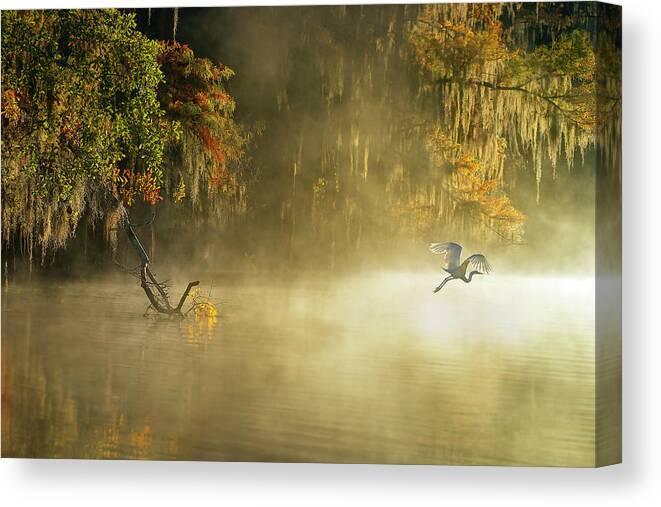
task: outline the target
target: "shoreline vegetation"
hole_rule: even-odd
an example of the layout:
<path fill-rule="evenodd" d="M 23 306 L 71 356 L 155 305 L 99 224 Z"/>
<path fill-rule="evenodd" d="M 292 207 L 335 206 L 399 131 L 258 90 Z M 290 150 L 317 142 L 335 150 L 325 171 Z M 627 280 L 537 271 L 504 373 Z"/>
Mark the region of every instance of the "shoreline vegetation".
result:
<path fill-rule="evenodd" d="M 216 260 L 244 269 L 290 266 L 326 271 L 375 262 L 392 250 L 447 237 L 502 248 L 522 246 L 534 258 L 544 243 L 561 237 L 562 222 L 578 216 L 571 236 L 585 235 L 595 218 L 579 208 L 578 200 L 594 199 L 594 160 L 608 160 L 604 167 L 619 189 L 621 102 L 619 15 L 607 5 L 577 3 L 564 5 L 475 4 L 261 9 L 195 9 L 4 11 L 2 22 L 2 243 L 5 278 L 24 270 L 71 270 L 76 266 L 109 266 L 112 260 L 136 255 L 119 232 L 125 211 L 133 221 L 156 215 L 142 233 L 150 256 L 162 263 L 188 261 L 209 266 Z M 281 43 L 272 49 L 256 46 L 249 25 Z M 221 51 L 202 41 L 213 25 L 218 27 Z M 237 63 L 238 75 L 214 54 Z"/>

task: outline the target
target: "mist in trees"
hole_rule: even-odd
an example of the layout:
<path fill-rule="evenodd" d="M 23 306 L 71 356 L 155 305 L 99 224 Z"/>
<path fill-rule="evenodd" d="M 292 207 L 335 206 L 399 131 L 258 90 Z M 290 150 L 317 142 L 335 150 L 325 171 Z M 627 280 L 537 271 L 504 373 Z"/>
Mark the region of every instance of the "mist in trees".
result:
<path fill-rule="evenodd" d="M 147 250 L 159 262 L 217 271 L 306 270 L 330 271 L 380 266 L 415 269 L 429 241 L 448 239 L 493 249 L 503 266 L 558 270 L 573 261 L 577 270 L 592 270 L 592 259 L 574 262 L 561 242 L 571 241 L 580 254 L 594 247 L 595 171 L 608 171 L 619 189 L 620 45 L 605 28 L 620 23 L 613 10 L 594 4 L 452 4 L 440 5 L 195 9 L 127 11 L 35 11 L 3 15 L 3 245 L 6 274 L 13 265 L 71 272 L 91 266 L 112 266 L 111 258 L 125 262 L 133 254 L 117 233 L 127 211 L 135 223 L 157 213 L 142 234 Z"/>

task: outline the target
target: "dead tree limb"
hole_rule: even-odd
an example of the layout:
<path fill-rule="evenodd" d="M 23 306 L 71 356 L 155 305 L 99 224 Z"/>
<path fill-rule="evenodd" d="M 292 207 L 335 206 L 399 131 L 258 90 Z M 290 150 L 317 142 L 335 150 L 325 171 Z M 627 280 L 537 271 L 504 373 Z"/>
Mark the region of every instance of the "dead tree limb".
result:
<path fill-rule="evenodd" d="M 149 264 L 150 260 L 143 246 L 135 232 L 134 226 L 130 221 L 127 210 L 123 210 L 122 224 L 125 231 L 130 242 L 135 249 L 140 259 L 140 263 L 139 276 L 141 285 L 150 303 L 151 307 L 160 313 L 173 316 L 184 317 L 181 310 L 191 289 L 199 284 L 199 281 L 191 281 L 182 295 L 177 306 L 173 307 L 170 302 L 165 285 L 159 282 L 150 269 Z"/>

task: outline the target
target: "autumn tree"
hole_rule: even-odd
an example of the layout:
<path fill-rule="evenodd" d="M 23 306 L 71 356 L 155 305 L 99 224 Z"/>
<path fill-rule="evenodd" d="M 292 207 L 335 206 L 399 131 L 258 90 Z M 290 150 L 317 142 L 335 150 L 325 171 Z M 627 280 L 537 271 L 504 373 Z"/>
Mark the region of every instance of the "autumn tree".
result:
<path fill-rule="evenodd" d="M 461 145 L 450 140 L 441 128 L 437 128 L 428 134 L 427 147 L 438 167 L 446 170 L 448 175 L 443 188 L 451 198 L 453 209 L 453 220 L 486 228 L 507 242 L 519 242 L 523 236 L 527 216 L 515 208 L 507 194 L 503 191 L 501 179 L 484 171 L 483 164 L 473 155 Z M 507 147 L 503 143 L 501 153 Z"/>
<path fill-rule="evenodd" d="M 141 257 L 143 286 L 150 283 L 157 301 L 151 301 L 154 308 L 181 309 L 169 304 L 164 288 L 157 283 L 148 266 L 148 260 L 129 219 L 129 210 L 140 203 L 151 209 L 164 199 L 196 205 L 202 188 L 211 201 L 222 201 L 238 184 L 239 175 L 229 169 L 229 164 L 240 159 L 248 137 L 233 118 L 234 102 L 224 85 L 232 75 L 231 69 L 197 57 L 187 46 L 150 40 L 136 29 L 134 15 L 109 10 L 7 11 L 2 18 L 2 221 L 3 239 L 5 246 L 20 245 L 31 259 L 36 246 L 44 257 L 48 251 L 62 247 L 74 235 L 81 219 L 86 218 L 88 224 L 102 222 L 111 241 L 123 227 Z"/>
<path fill-rule="evenodd" d="M 7 243 L 17 238 L 31 257 L 35 244 L 44 254 L 48 249 L 61 247 L 73 233 L 84 213 L 95 219 L 109 215 L 119 201 L 131 205 L 138 194 L 151 204 L 160 200 L 160 186 L 163 176 L 163 155 L 166 142 L 176 132 L 171 129 L 157 100 L 156 89 L 163 76 L 156 60 L 159 50 L 158 43 L 147 39 L 135 30 L 132 18 L 110 11 L 7 11 L 2 18 L 2 205 L 3 240 Z"/>
<path fill-rule="evenodd" d="M 589 146 L 593 145 L 598 111 L 612 110 L 620 104 L 618 91 L 603 92 L 603 80 L 598 79 L 597 63 L 605 61 L 597 53 L 594 37 L 581 21 L 586 14 L 582 9 L 547 19 L 563 19 L 563 25 L 539 24 L 539 10 L 544 20 L 544 6 L 538 7 L 537 18 L 531 25 L 548 29 L 550 41 L 530 46 L 528 37 L 521 37 L 517 25 L 525 27 L 529 20 L 525 7 L 503 4 L 468 4 L 426 6 L 414 22 L 409 35 L 414 56 L 425 76 L 426 86 L 441 94 L 443 106 L 437 127 L 427 135 L 430 154 L 449 172 L 448 190 L 459 207 L 473 203 L 475 195 L 456 190 L 482 183 L 502 206 L 482 205 L 491 209 L 487 223 L 500 235 L 506 235 L 516 241 L 521 239 L 523 214 L 515 212 L 506 194 L 503 177 L 504 167 L 533 163 L 538 191 L 544 162 L 549 161 L 554 171 L 561 157 L 570 168 L 577 153 L 583 155 Z M 464 160 L 457 167 L 456 160 Z"/>
<path fill-rule="evenodd" d="M 239 193 L 243 191 L 241 177 L 235 164 L 243 158 L 246 145 L 254 132 L 243 127 L 234 120 L 235 101 L 224 85 L 235 74 L 230 68 L 221 64 L 215 65 L 210 60 L 196 57 L 187 45 L 174 42 L 162 42 L 157 60 L 164 76 L 157 90 L 157 97 L 168 118 L 180 128 L 182 134 L 177 143 L 170 144 L 166 156 L 171 169 L 169 176 L 173 199 L 178 203 L 187 196 L 194 207 L 202 206 L 201 198 L 206 196 L 206 203 L 212 206 L 226 199 L 239 199 Z"/>
<path fill-rule="evenodd" d="M 231 69 L 197 57 L 187 46 L 150 40 L 136 30 L 134 17 L 114 10 L 54 11 L 7 11 L 2 19 L 3 75 L 2 106 L 3 209 L 2 216 L 4 242 L 19 240 L 31 257 L 34 246 L 40 247 L 43 256 L 49 249 L 63 246 L 84 215 L 91 221 L 106 220 L 109 231 L 116 224 L 118 207 L 130 207 L 140 201 L 153 206 L 166 197 L 180 202 L 186 195 L 195 203 L 203 182 L 207 193 L 222 198 L 237 182 L 237 175 L 229 172 L 227 162 L 240 159 L 248 136 L 233 119 L 234 101 L 223 85 L 232 75 Z"/>

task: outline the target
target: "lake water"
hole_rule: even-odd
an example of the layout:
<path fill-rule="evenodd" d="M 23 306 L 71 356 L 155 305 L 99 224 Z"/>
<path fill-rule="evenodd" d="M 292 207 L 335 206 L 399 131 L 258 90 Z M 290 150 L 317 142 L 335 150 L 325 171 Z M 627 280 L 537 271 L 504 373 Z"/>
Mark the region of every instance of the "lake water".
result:
<path fill-rule="evenodd" d="M 451 282 L 438 295 L 431 292 L 437 281 L 433 276 L 405 273 L 381 273 L 356 277 L 308 279 L 284 284 L 256 278 L 218 284 L 213 295 L 221 303 L 218 321 L 172 320 L 142 317 L 147 301 L 139 286 L 130 281 L 42 282 L 2 288 L 2 456 L 205 460 L 546 465 L 592 466 L 594 462 L 594 286 L 591 278 L 484 277 L 469 284 Z"/>

